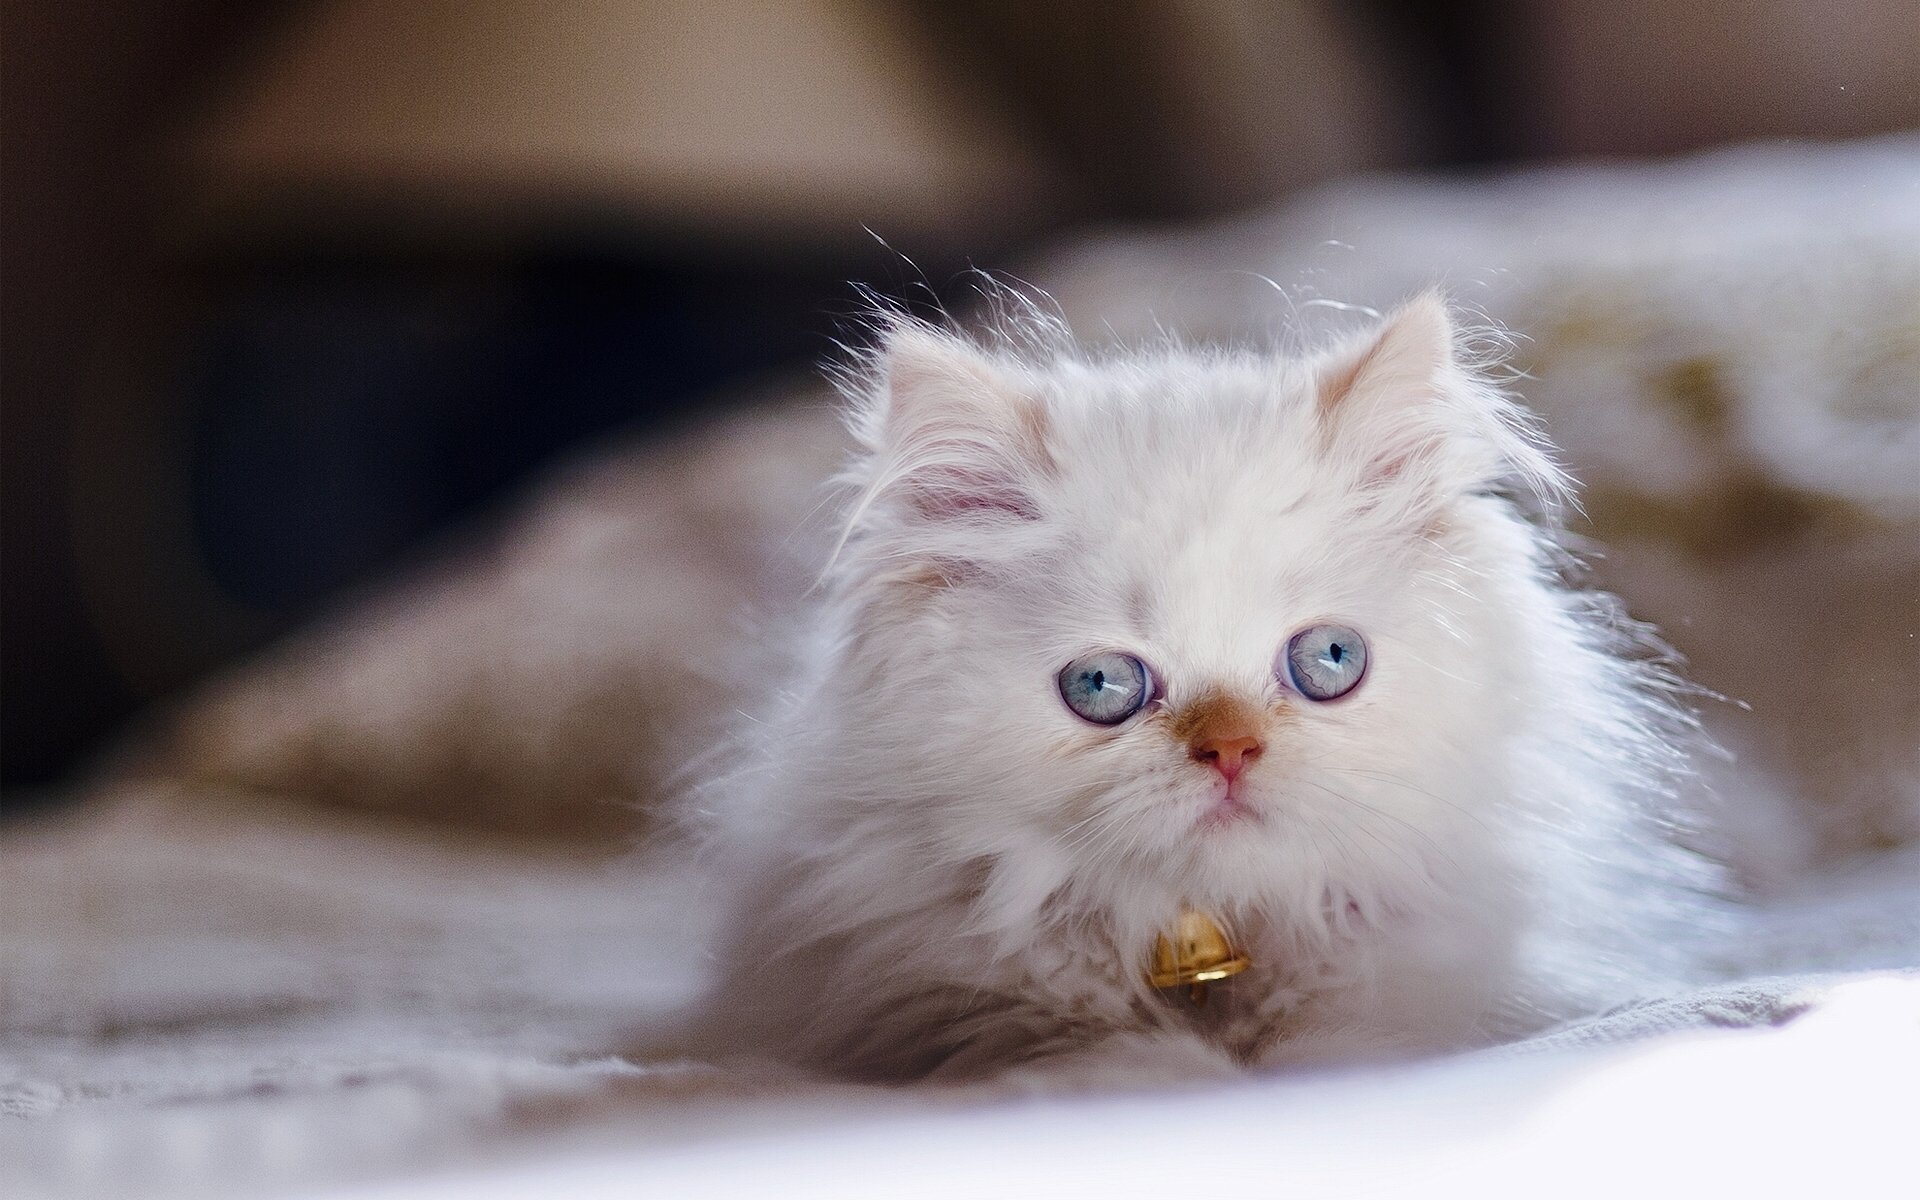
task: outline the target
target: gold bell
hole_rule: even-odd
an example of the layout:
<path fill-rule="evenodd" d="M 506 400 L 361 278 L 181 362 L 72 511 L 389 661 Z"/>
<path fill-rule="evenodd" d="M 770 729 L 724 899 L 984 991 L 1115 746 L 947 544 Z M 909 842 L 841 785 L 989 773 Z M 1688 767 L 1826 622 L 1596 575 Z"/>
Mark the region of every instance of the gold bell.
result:
<path fill-rule="evenodd" d="M 1157 937 L 1148 982 L 1155 988 L 1189 987 L 1189 998 L 1196 1004 L 1204 1003 L 1207 984 L 1232 977 L 1251 966 L 1250 960 L 1237 952 L 1217 923 L 1206 915 L 1192 908 L 1183 908 L 1172 942 L 1164 933 Z"/>

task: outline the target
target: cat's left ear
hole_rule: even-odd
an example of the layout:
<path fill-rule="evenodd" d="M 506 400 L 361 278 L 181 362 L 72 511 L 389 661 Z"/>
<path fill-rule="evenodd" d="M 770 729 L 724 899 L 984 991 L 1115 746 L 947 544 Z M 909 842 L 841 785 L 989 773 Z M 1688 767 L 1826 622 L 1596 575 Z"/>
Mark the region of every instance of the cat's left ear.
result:
<path fill-rule="evenodd" d="M 1316 370 L 1317 400 L 1322 413 L 1330 419 L 1353 420 L 1385 405 L 1419 403 L 1442 383 L 1442 374 L 1454 363 L 1454 324 L 1442 296 L 1432 290 L 1421 293 L 1389 314 L 1375 330 L 1329 355 Z"/>
<path fill-rule="evenodd" d="M 1471 490 L 1515 478 L 1541 493 L 1558 492 L 1560 474 L 1533 437 L 1525 414 L 1475 369 L 1461 350 L 1458 328 L 1441 293 L 1429 289 L 1392 311 L 1375 330 L 1325 356 L 1315 368 L 1316 403 L 1325 436 L 1359 466 L 1365 483 L 1384 483 L 1414 471 L 1433 482 Z"/>

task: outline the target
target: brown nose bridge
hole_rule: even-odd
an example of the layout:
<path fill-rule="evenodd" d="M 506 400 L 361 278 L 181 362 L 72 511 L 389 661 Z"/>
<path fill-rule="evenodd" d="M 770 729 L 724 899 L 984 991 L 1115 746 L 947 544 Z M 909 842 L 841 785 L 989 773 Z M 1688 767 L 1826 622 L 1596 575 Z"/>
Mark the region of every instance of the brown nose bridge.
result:
<path fill-rule="evenodd" d="M 1241 739 L 1262 739 L 1263 713 L 1255 704 L 1215 689 L 1200 696 L 1177 710 L 1172 728 L 1173 735 L 1196 753 L 1206 746 Z"/>

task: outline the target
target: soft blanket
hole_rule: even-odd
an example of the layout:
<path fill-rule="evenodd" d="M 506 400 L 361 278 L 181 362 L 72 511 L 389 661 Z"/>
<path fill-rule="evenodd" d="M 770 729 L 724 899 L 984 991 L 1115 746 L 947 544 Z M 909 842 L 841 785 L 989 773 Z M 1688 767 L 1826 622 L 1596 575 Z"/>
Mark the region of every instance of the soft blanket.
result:
<path fill-rule="evenodd" d="M 1511 1047 L 1351 1076 L 1273 1077 L 1218 1090 L 1083 1098 L 1004 1094 L 989 1086 L 903 1092 L 812 1083 L 746 1068 L 624 1061 L 611 1052 L 636 1025 L 686 997 L 700 971 L 684 952 L 700 921 L 676 907 L 671 881 L 637 875 L 625 860 L 423 833 L 368 816 L 328 815 L 242 798 L 138 791 L 0 847 L 0 929 L 6 930 L 0 1092 L 0 1192 L 7 1195 L 628 1195 L 675 1187 L 722 1195 L 841 1195 L 850 1185 L 908 1195 L 1036 1194 L 1041 1179 L 1069 1194 L 1143 1195 L 1204 1185 L 1257 1195 L 1617 1193 L 1632 1179 L 1662 1178 L 1658 1194 L 1679 1194 L 1683 1178 L 1832 1187 L 1901 1169 L 1920 1092 L 1920 908 L 1920 852 L 1875 857 L 1772 908 L 1755 960 L 1818 948 L 1832 970 L 1778 976 L 1759 964 L 1742 979 L 1604 1014 Z"/>

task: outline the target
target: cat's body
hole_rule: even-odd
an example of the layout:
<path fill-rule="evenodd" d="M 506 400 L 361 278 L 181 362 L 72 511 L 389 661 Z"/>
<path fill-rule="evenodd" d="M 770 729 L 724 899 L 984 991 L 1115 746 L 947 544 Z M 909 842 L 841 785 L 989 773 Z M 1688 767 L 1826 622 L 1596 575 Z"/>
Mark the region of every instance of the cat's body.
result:
<path fill-rule="evenodd" d="M 1419 298 L 1367 336 L 1312 357 L 1204 355 L 1172 348 L 1090 359 L 1051 332 L 990 348 L 910 322 L 896 322 L 849 389 L 863 450 L 848 477 L 856 492 L 795 686 L 692 805 L 728 914 L 717 985 L 703 1009 L 721 1047 L 865 1078 L 965 1077 L 1057 1057 L 1103 1072 L 1190 1075 L 1237 1065 L 1344 1060 L 1474 1045 L 1620 999 L 1665 973 L 1710 872 L 1666 841 L 1660 815 L 1681 772 L 1685 722 L 1612 605 L 1568 586 L 1551 519 L 1561 477 L 1505 399 L 1461 359 L 1444 306 Z M 1214 917 L 1253 966 L 1212 989 L 1203 1006 L 1145 979 L 1155 939 L 1188 907 Z M 1138 667 L 1138 696 L 1113 680 Z"/>

